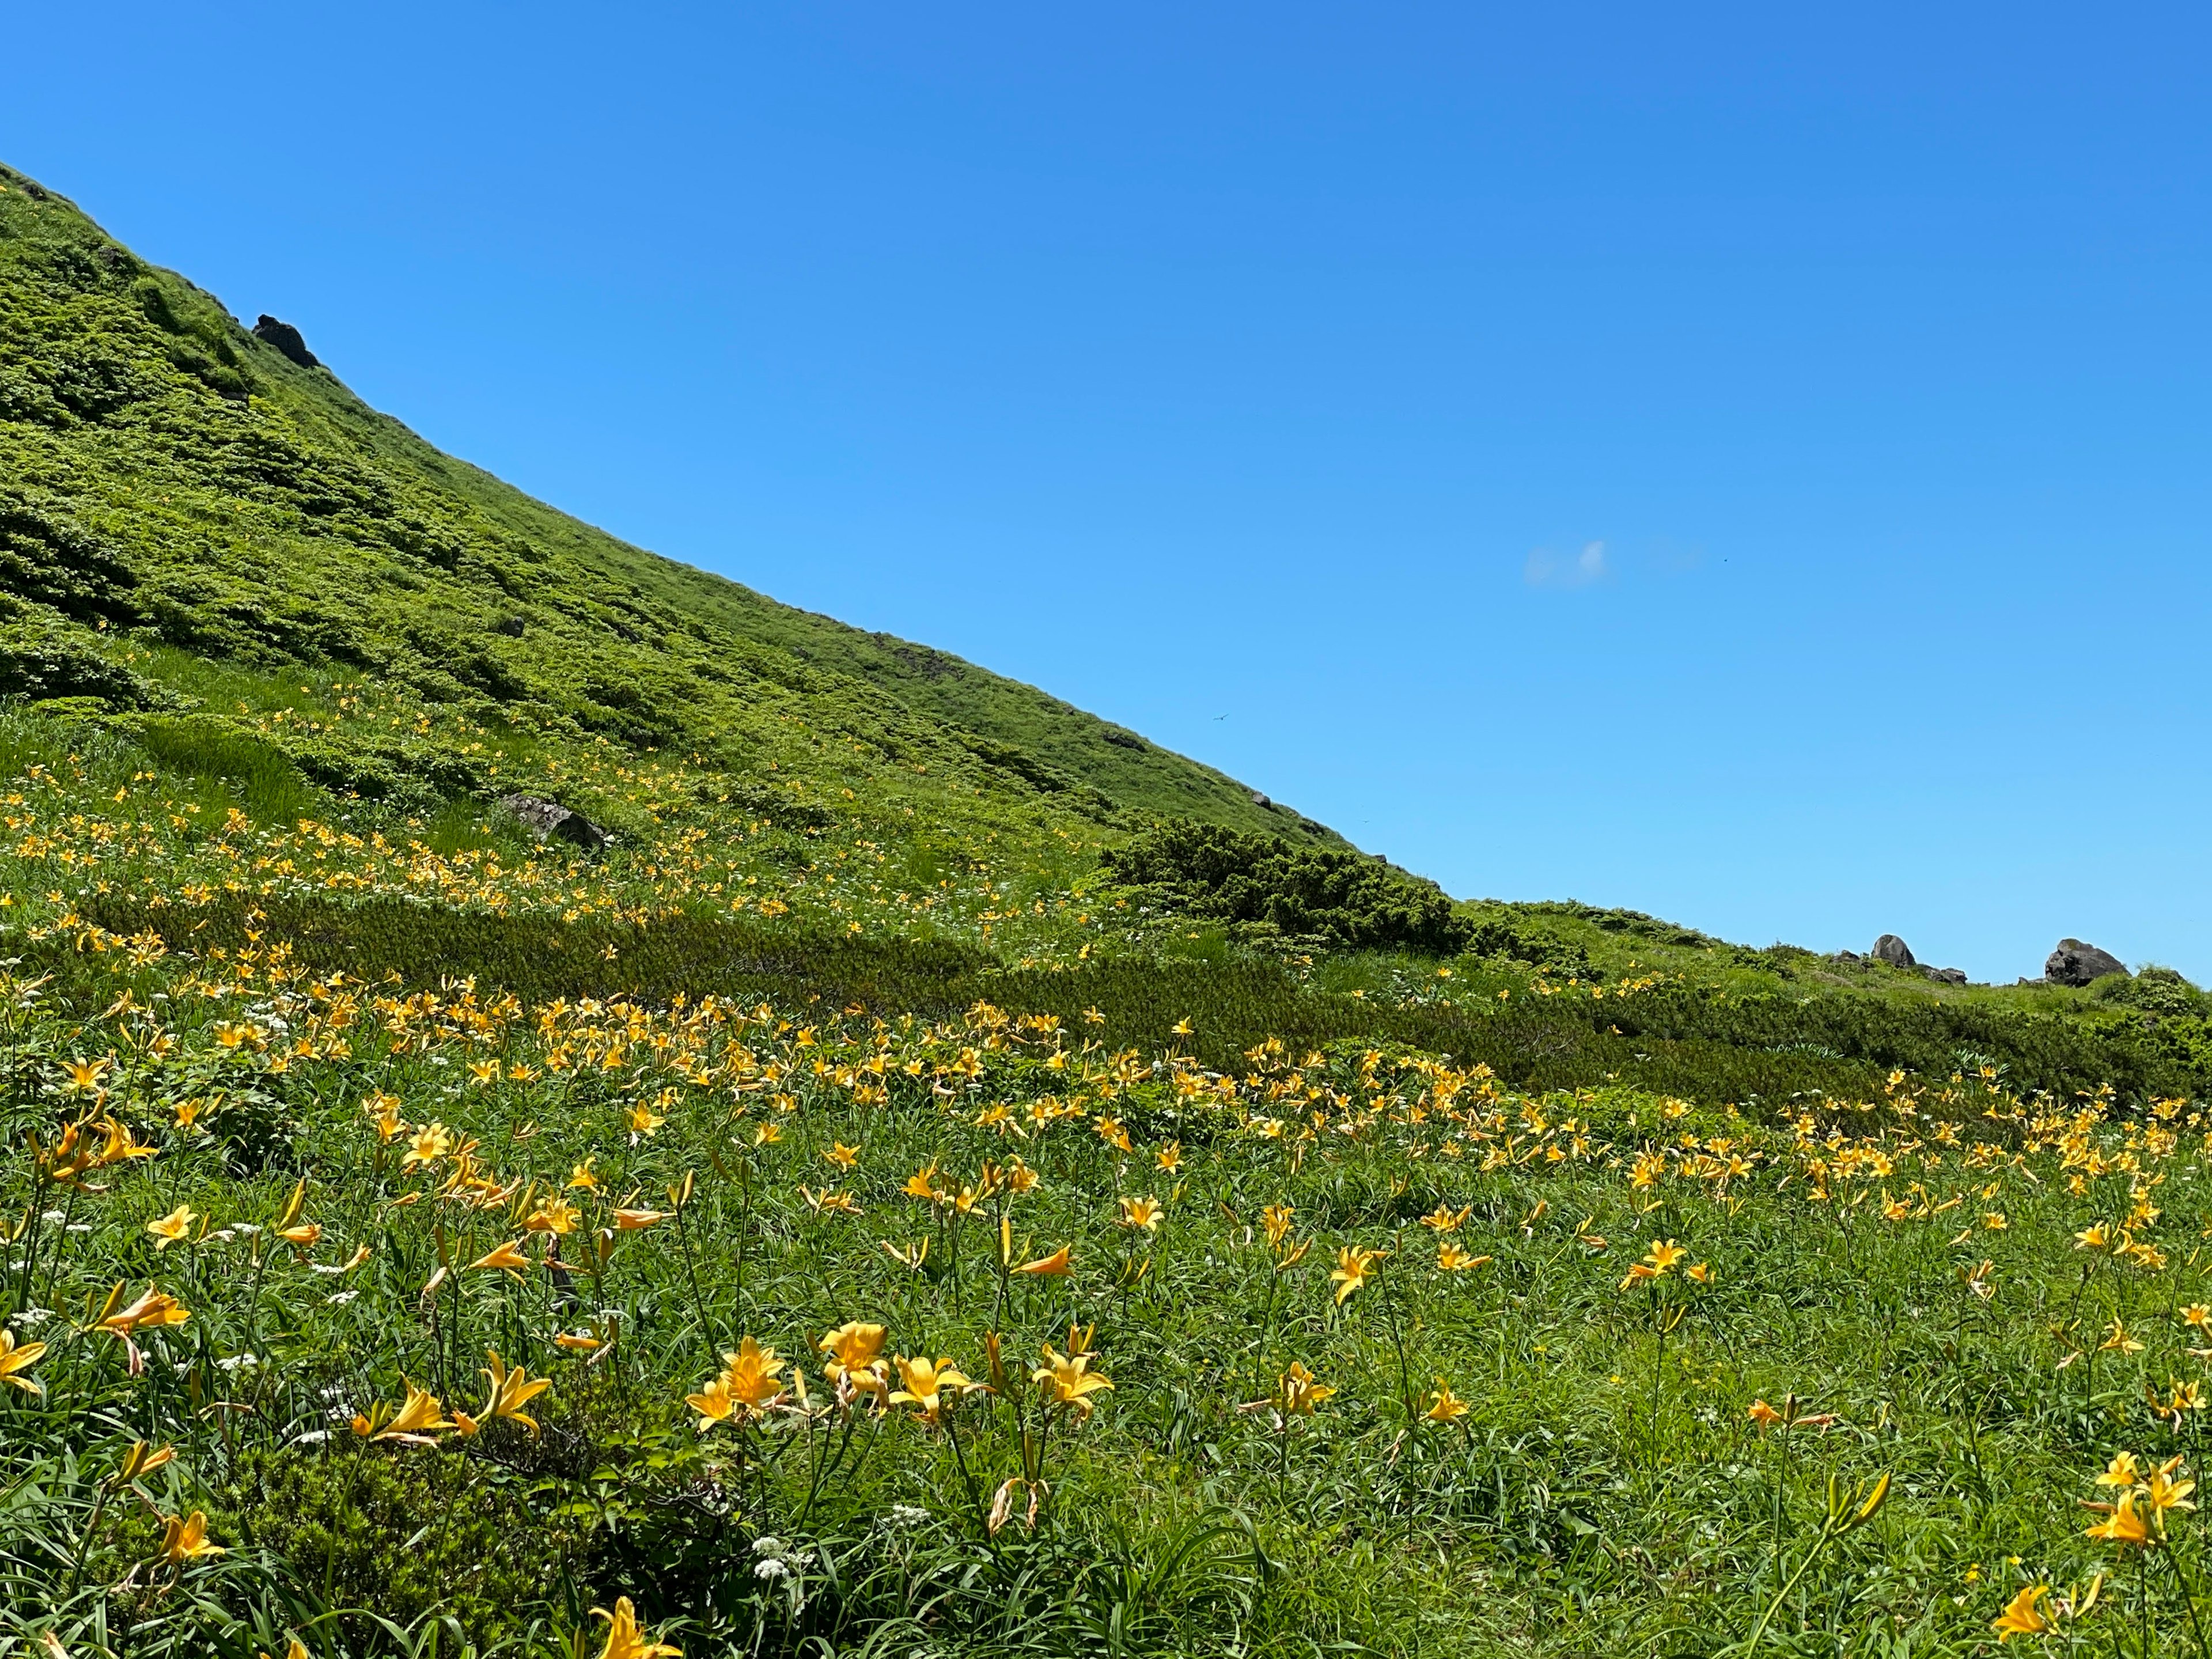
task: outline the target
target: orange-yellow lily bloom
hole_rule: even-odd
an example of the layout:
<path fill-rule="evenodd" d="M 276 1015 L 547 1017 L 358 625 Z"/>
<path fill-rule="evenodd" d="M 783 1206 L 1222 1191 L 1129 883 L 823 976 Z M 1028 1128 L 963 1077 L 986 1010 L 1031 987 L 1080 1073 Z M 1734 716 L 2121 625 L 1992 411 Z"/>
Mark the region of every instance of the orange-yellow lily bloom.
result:
<path fill-rule="evenodd" d="M 521 1240 L 505 1242 L 493 1250 L 469 1264 L 470 1270 L 487 1269 L 524 1270 L 532 1266 L 531 1260 L 520 1249 Z"/>
<path fill-rule="evenodd" d="M 159 1548 L 159 1558 L 174 1567 L 185 1561 L 224 1553 L 223 1548 L 207 1540 L 207 1518 L 203 1511 L 195 1510 L 187 1517 L 165 1517 L 163 1535 Z"/>
<path fill-rule="evenodd" d="M 48 1346 L 42 1342 L 30 1342 L 19 1345 L 12 1331 L 0 1326 L 0 1382 L 37 1395 L 43 1395 L 43 1387 L 24 1374 L 46 1353 Z"/>
<path fill-rule="evenodd" d="M 1049 1343 L 1042 1348 L 1042 1364 L 1032 1372 L 1032 1380 L 1041 1385 L 1042 1395 L 1048 1404 L 1068 1406 L 1079 1418 L 1087 1419 L 1092 1408 L 1091 1394 L 1113 1389 L 1114 1384 L 1107 1376 L 1089 1371 L 1091 1356 L 1079 1353 L 1062 1357 Z"/>
<path fill-rule="evenodd" d="M 2051 1628 L 2051 1621 L 2039 1611 L 2038 1604 L 2051 1593 L 2047 1585 L 2030 1585 L 2021 1589 L 1990 1626 L 2002 1644 L 2015 1635 L 2030 1636 L 2041 1635 Z"/>
<path fill-rule="evenodd" d="M 506 1367 L 495 1350 L 489 1352 L 489 1369 L 484 1372 L 490 1389 L 481 1415 L 489 1419 L 505 1419 L 520 1423 L 534 1437 L 539 1434 L 539 1425 L 525 1409 L 531 1401 L 551 1387 L 550 1378 L 530 1379 L 523 1364 Z"/>
<path fill-rule="evenodd" d="M 980 1387 L 956 1368 L 949 1358 L 933 1361 L 925 1355 L 913 1358 L 900 1357 L 894 1360 L 903 1387 L 889 1396 L 890 1404 L 913 1404 L 933 1426 L 940 1422 L 942 1412 L 960 1390 L 973 1391 Z"/>
<path fill-rule="evenodd" d="M 592 1616 L 607 1620 L 610 1628 L 599 1659 L 663 1659 L 663 1656 L 680 1659 L 680 1649 L 653 1639 L 640 1626 L 629 1597 L 619 1597 L 612 1612 L 594 1608 Z"/>
<path fill-rule="evenodd" d="M 165 1250 L 170 1244 L 182 1241 L 187 1237 L 192 1222 L 198 1218 L 198 1213 L 186 1205 L 180 1205 L 167 1216 L 146 1224 L 144 1231 L 156 1238 L 156 1251 Z"/>

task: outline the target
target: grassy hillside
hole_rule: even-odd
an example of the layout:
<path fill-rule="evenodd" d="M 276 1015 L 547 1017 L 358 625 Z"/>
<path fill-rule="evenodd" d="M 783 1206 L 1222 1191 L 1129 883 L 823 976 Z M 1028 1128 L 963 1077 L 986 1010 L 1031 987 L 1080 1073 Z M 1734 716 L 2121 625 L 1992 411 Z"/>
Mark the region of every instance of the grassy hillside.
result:
<path fill-rule="evenodd" d="M 247 331 L 183 278 L 140 263 L 70 204 L 9 173 L 0 214 L 0 569 L 13 600 L 10 638 L 84 641 L 65 627 L 115 629 L 242 665 L 337 665 L 485 719 L 658 746 L 710 745 L 732 766 L 754 767 L 790 747 L 778 721 L 894 764 L 920 757 L 989 771 L 991 787 L 1070 796 L 1078 812 L 1167 813 L 1330 840 L 1293 812 L 1257 805 L 1249 787 L 1040 693 L 931 649 L 852 629 L 627 545 L 441 453 L 352 396 L 326 367 L 303 367 Z M 70 690 L 65 675 L 33 686 L 18 668 L 18 690 Z"/>
<path fill-rule="evenodd" d="M 1178 757 L 969 665 L 807 615 L 617 543 L 438 453 L 11 174 L 0 217 L 0 1656 L 563 1656 L 902 1655 L 1970 1655 L 2018 1637 L 2032 1650 L 2205 1654 L 2204 1558 L 2190 1503 L 2212 1333 L 2212 999 L 2155 969 L 2085 988 L 1961 986 L 1577 904 L 1460 902 Z M 601 849 L 536 838 L 501 796 L 551 795 L 612 832 Z"/>

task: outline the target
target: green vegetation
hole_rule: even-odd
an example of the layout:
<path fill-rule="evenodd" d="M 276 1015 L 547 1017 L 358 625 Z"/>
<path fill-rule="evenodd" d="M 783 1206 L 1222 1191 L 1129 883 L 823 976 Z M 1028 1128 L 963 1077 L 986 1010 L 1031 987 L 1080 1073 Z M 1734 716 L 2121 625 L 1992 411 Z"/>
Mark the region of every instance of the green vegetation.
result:
<path fill-rule="evenodd" d="M 712 1655 L 1967 1654 L 2006 1633 L 2042 1646 L 2199 1654 L 2204 1561 L 2187 1503 L 2206 1399 L 2212 1000 L 2169 969 L 2069 988 L 1961 987 L 1582 905 L 1461 902 L 1176 756 L 951 659 L 846 629 L 618 544 L 435 453 L 12 173 L 0 194 L 0 1655 L 650 1655 L 648 1638 Z M 598 853 L 534 836 L 502 796 L 552 797 L 611 833 Z"/>
<path fill-rule="evenodd" d="M 933 769 L 958 788 L 1041 798 L 1079 817 L 1168 813 L 1334 841 L 1291 812 L 1258 806 L 1244 786 L 1048 697 L 938 652 L 852 629 L 619 543 L 442 455 L 351 396 L 327 370 L 290 362 L 179 276 L 145 266 L 67 204 L 0 170 L 0 690 L 35 696 L 92 695 L 135 707 L 145 696 L 100 666 L 94 635 L 102 629 L 256 668 L 307 665 L 369 677 L 495 726 L 651 747 L 708 741 L 729 769 L 754 773 L 834 747 L 854 770 Z"/>
<path fill-rule="evenodd" d="M 1159 826 L 1107 853 L 1104 867 L 1124 884 L 1152 887 L 1162 903 L 1182 915 L 1232 923 L 1242 938 L 1308 940 L 1319 948 L 1403 950 L 1438 956 L 1453 956 L 1466 947 L 1474 930 L 1437 886 L 1346 849 L 1310 848 L 1185 820 Z"/>

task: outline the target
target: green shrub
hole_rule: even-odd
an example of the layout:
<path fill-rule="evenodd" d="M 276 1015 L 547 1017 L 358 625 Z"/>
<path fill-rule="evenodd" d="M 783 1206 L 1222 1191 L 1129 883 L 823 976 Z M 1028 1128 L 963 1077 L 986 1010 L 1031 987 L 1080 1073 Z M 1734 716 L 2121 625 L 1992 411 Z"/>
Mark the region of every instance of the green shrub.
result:
<path fill-rule="evenodd" d="M 0 487 L 0 590 L 15 600 L 46 606 L 78 623 L 129 626 L 139 618 L 130 592 L 137 580 L 121 550 L 83 525 L 62 505 L 40 495 Z"/>
<path fill-rule="evenodd" d="M 1473 931 L 1439 887 L 1363 854 L 1334 848 L 1308 847 L 1187 820 L 1171 820 L 1105 854 L 1105 867 L 1121 884 L 1152 888 L 1181 915 L 1250 927 L 1263 926 L 1286 936 L 1318 938 L 1340 949 L 1409 949 L 1431 955 L 1455 955 L 1466 948 Z"/>
<path fill-rule="evenodd" d="M 2097 981 L 2090 994 L 2099 1002 L 2136 1009 L 2161 1017 L 2201 1018 L 2212 1012 L 2212 1000 L 2178 971 L 2163 966 L 2150 966 L 2132 977 L 2112 975 Z"/>
<path fill-rule="evenodd" d="M 244 1454 L 213 1505 L 219 1531 L 285 1559 L 301 1579 L 326 1591 L 328 1606 L 372 1610 L 404 1626 L 431 1611 L 452 1614 L 469 1631 L 500 1629 L 520 1605 L 542 1601 L 554 1589 L 563 1534 L 480 1462 L 454 1453 L 412 1450 L 395 1455 L 354 1443 L 337 1452 L 256 1449 Z"/>
<path fill-rule="evenodd" d="M 1541 928 L 1520 926 L 1492 917 L 1474 923 L 1462 948 L 1467 954 L 1524 963 L 1559 976 L 1595 981 L 1601 977 L 1582 944 L 1560 939 Z"/>
<path fill-rule="evenodd" d="M 158 708 L 173 706 L 172 695 L 140 675 L 111 661 L 89 642 L 89 635 L 34 617 L 27 621 L 0 623 L 0 696 L 40 700 L 96 697 L 110 707 L 128 709 Z"/>

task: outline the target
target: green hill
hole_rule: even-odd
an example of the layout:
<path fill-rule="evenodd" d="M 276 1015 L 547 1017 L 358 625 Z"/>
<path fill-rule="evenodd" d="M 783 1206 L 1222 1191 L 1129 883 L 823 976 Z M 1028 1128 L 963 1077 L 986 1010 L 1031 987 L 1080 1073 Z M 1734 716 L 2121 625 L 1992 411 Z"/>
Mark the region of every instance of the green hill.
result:
<path fill-rule="evenodd" d="M 17 665 L 0 668 L 0 686 L 52 695 L 111 689 L 98 670 L 32 672 L 21 663 L 24 646 L 83 651 L 85 629 L 105 628 L 245 668 L 336 665 L 485 719 L 647 746 L 703 748 L 738 769 L 793 753 L 793 724 L 817 740 L 860 744 L 876 758 L 983 769 L 987 789 L 1060 796 L 1086 817 L 1170 814 L 1333 843 L 1335 837 L 1287 810 L 1262 806 L 1248 787 L 1045 695 L 925 647 L 854 629 L 622 543 L 444 455 L 353 396 L 327 368 L 293 361 L 178 275 L 144 265 L 65 200 L 10 172 L 0 208 L 0 564 Z"/>

